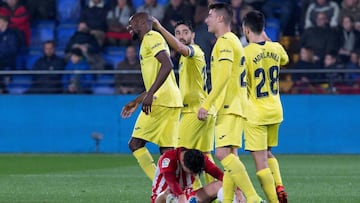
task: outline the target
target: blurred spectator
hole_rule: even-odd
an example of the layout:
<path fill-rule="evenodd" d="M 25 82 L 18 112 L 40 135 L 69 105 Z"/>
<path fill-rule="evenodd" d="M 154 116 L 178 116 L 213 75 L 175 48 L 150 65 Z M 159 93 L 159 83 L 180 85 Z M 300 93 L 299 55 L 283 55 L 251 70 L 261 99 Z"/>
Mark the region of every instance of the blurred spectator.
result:
<path fill-rule="evenodd" d="M 130 17 L 134 12 L 134 10 L 129 2 L 131 2 L 131 0 L 117 0 L 117 4 L 113 9 L 108 12 L 107 17 L 108 32 L 106 34 L 107 39 L 109 44 L 114 46 L 115 45 L 127 45 L 131 39 L 131 36 L 126 28 Z"/>
<path fill-rule="evenodd" d="M 294 82 L 294 84 L 291 90 L 292 94 L 306 94 L 323 93 L 322 89 L 318 88 L 317 85 L 319 78 L 319 74 L 313 73 L 295 73 L 297 74 L 292 74 L 292 79 Z M 295 69 L 300 69 L 311 70 L 316 69 L 320 67 L 319 63 L 315 62 L 314 57 L 314 53 L 312 49 L 308 47 L 302 47 L 300 50 L 300 56 L 299 61 L 294 64 L 292 68 Z"/>
<path fill-rule="evenodd" d="M 280 23 L 280 31 L 284 31 L 288 25 L 292 17 L 291 15 L 294 13 L 294 1 L 292 0 L 269 0 L 267 1 L 266 1 L 262 8 L 262 12 L 263 11 L 266 18 L 274 18 L 279 19 Z"/>
<path fill-rule="evenodd" d="M 355 50 L 357 51 L 352 51 L 350 55 L 350 59 L 345 65 L 345 69 L 352 70 L 359 70 L 360 68 L 360 61 L 359 50 Z M 345 82 L 348 84 L 352 85 L 356 83 L 360 78 L 360 73 L 356 73 L 355 72 L 351 73 L 346 73 L 345 76 Z"/>
<path fill-rule="evenodd" d="M 305 30 L 303 34 L 301 35 L 299 43 L 300 47 L 309 47 L 313 49 L 315 55 L 315 59 L 318 60 L 322 61 L 325 54 L 326 53 L 332 50 L 338 50 L 339 48 L 339 40 L 337 34 L 337 33 L 334 29 L 329 27 L 327 15 L 325 13 L 319 12 L 321 13 L 317 13 L 316 23 L 316 27 L 311 27 Z"/>
<path fill-rule="evenodd" d="M 62 87 L 63 87 L 61 82 L 62 76 L 61 74 L 40 74 L 38 75 L 36 74 L 32 76 L 32 85 L 26 93 L 33 94 L 54 94 L 63 92 Z M 54 41 L 46 41 L 43 46 L 44 56 L 38 59 L 33 66 L 33 70 L 46 71 L 53 71 L 64 70 L 65 64 L 65 60 L 55 55 L 55 45 Z"/>
<path fill-rule="evenodd" d="M 19 0 L 6 0 L 6 5 L 2 7 L 0 7 L 0 15 L 9 17 L 9 27 L 15 29 L 16 29 L 21 32 L 17 32 L 18 36 L 22 41 L 22 45 L 26 45 L 29 46 L 30 44 L 30 23 L 28 13 L 26 8 L 17 1 Z"/>
<path fill-rule="evenodd" d="M 86 58 L 92 69 L 103 69 L 104 67 L 105 62 L 101 54 L 102 54 L 101 49 L 95 37 L 91 34 L 90 33 L 86 23 L 79 23 L 78 28 L 78 29 L 73 35 L 70 39 L 66 46 L 65 50 L 66 58 L 68 61 L 70 52 L 73 48 L 77 48 L 81 49 L 83 54 Z"/>
<path fill-rule="evenodd" d="M 195 11 L 195 9 L 192 5 L 188 3 L 183 0 L 170 0 L 170 3 L 165 10 L 165 14 L 162 23 L 166 29 L 170 32 L 174 34 L 174 27 L 177 21 L 188 21 L 192 23 L 193 23 L 193 19 Z"/>
<path fill-rule="evenodd" d="M 307 9 L 305 19 L 305 29 L 308 28 L 315 26 L 316 24 L 318 13 L 325 13 L 329 21 L 329 25 L 332 27 L 336 27 L 338 25 L 339 15 L 339 8 L 338 4 L 330 0 L 316 0 L 315 2 L 311 3 Z"/>
<path fill-rule="evenodd" d="M 206 24 L 205 23 L 205 19 L 207 18 L 208 14 L 208 4 L 214 3 L 213 2 L 213 0 L 199 0 L 196 5 L 195 8 L 196 12 L 195 13 L 194 19 L 195 27 L 194 32 L 196 33 L 195 36 L 195 43 L 199 45 L 204 52 L 207 67 L 210 67 L 210 59 L 212 48 L 215 43 L 216 39 L 215 35 L 212 33 L 208 32 L 208 28 Z"/>
<path fill-rule="evenodd" d="M 16 65 L 16 56 L 20 48 L 20 43 L 14 31 L 8 28 L 8 18 L 3 16 L 0 16 L 0 71 L 8 69 L 15 69 Z M 8 77 L 3 76 L 5 75 L 0 75 L 0 94 L 6 92 L 4 83 L 6 78 L 8 81 Z"/>
<path fill-rule="evenodd" d="M 84 94 L 91 93 L 91 89 L 93 82 L 93 75 L 89 74 L 64 74 L 62 77 L 63 87 L 66 93 L 80 94 Z M 90 70 L 90 68 L 86 60 L 83 56 L 81 49 L 77 48 L 75 48 L 71 50 L 71 53 L 70 60 L 68 63 L 65 68 L 65 70 Z"/>
<path fill-rule="evenodd" d="M 252 6 L 253 8 L 257 10 L 262 10 L 260 9 L 264 6 L 262 5 L 267 1 L 265 0 L 244 0 L 247 4 Z"/>
<path fill-rule="evenodd" d="M 338 93 L 338 91 L 337 87 L 343 87 L 344 85 L 343 80 L 344 82 L 344 73 L 334 72 L 326 72 L 328 73 L 321 74 L 320 82 L 321 80 L 322 84 L 321 86 L 327 91 L 325 92 L 334 93 Z M 343 69 L 344 67 L 340 64 L 338 63 L 337 58 L 337 52 L 336 50 L 328 52 L 325 56 L 323 69 L 330 69 L 328 70 L 335 69 Z"/>
<path fill-rule="evenodd" d="M 242 36 L 242 20 L 245 15 L 250 11 L 254 9 L 253 8 L 242 0 L 232 0 L 231 3 L 233 8 L 234 14 L 233 12 L 232 28 L 232 32 L 236 34 L 239 38 Z"/>
<path fill-rule="evenodd" d="M 144 5 L 140 6 L 137 10 L 137 12 L 145 12 L 154 17 L 160 21 L 163 19 L 165 10 L 163 6 L 157 3 L 157 0 L 144 0 Z"/>
<path fill-rule="evenodd" d="M 356 0 L 343 0 L 342 4 L 341 5 L 340 16 L 339 21 L 340 19 L 340 23 L 344 16 L 350 16 L 352 17 L 354 21 L 354 25 L 356 30 L 360 31 L 360 1 Z"/>
<path fill-rule="evenodd" d="M 55 20 L 56 16 L 56 1 L 54 0 L 27 0 L 27 4 L 26 4 L 28 9 L 31 21 L 38 20 L 47 20 L 52 19 L 50 20 Z"/>
<path fill-rule="evenodd" d="M 117 74 L 115 77 L 115 85 L 116 91 L 114 91 L 118 94 L 138 94 L 144 91 L 144 86 L 142 83 L 142 77 L 140 71 L 141 70 L 140 66 L 140 62 L 138 58 L 138 55 L 134 46 L 128 46 L 126 50 L 126 57 L 123 61 L 118 64 L 117 69 L 118 70 L 128 70 L 130 71 L 137 70 L 140 72 L 139 73 Z"/>
<path fill-rule="evenodd" d="M 85 7 L 81 13 L 80 20 L 80 22 L 85 22 L 87 25 L 90 31 L 90 33 L 94 35 L 98 41 L 99 46 L 103 46 L 105 38 L 105 33 L 107 30 L 107 14 L 109 9 L 105 4 L 104 0 L 89 0 L 89 5 Z"/>
<path fill-rule="evenodd" d="M 339 30 L 338 37 L 339 35 L 340 47 L 339 52 L 338 52 L 341 62 L 344 63 L 348 62 L 349 58 L 350 58 L 350 54 L 352 51 L 360 48 L 360 32 L 354 30 L 354 22 L 352 17 L 350 16 L 343 16 L 342 21 L 342 25 Z"/>

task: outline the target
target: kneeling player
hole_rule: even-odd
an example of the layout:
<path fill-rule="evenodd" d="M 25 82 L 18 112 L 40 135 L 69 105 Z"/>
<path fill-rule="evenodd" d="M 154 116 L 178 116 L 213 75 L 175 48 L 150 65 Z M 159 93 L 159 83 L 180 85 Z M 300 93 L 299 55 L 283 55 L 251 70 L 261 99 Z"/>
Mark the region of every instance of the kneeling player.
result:
<path fill-rule="evenodd" d="M 210 202 L 216 198 L 218 192 L 222 185 L 223 172 L 213 163 L 199 150 L 179 148 L 177 149 L 168 151 L 161 156 L 159 160 L 155 178 L 153 181 L 151 201 L 153 203 L 165 203 L 167 198 L 176 198 L 178 203 L 187 203 L 191 198 L 195 198 L 197 202 Z M 218 180 L 210 183 L 207 185 L 195 191 L 191 188 L 196 175 L 200 174 L 203 170 Z M 239 199 L 244 196 L 240 195 Z"/>

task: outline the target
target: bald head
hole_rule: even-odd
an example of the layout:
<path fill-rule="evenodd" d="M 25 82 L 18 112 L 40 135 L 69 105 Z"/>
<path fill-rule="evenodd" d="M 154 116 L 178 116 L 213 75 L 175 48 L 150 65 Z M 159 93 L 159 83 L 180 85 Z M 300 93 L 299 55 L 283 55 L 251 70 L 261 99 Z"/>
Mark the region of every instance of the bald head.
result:
<path fill-rule="evenodd" d="M 151 16 L 147 13 L 143 12 L 139 12 L 130 17 L 128 29 L 133 38 L 139 37 L 141 40 L 145 33 L 149 32 L 152 28 L 152 20 Z"/>

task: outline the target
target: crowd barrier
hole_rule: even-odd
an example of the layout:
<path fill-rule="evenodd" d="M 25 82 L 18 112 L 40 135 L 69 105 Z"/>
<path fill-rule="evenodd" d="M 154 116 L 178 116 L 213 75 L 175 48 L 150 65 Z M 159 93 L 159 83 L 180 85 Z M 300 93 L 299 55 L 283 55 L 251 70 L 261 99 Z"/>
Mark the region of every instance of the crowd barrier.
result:
<path fill-rule="evenodd" d="M 129 119 L 121 119 L 120 114 L 122 106 L 135 97 L 134 95 L 123 96 L 111 95 L 13 95 L 0 96 L 0 153 L 130 153 L 127 144 L 140 109 Z M 358 116 L 360 112 L 360 95 L 283 95 L 284 121 L 280 128 L 279 146 L 273 150 L 277 153 L 296 154 L 360 154 L 360 139 L 359 132 L 360 120 Z M 159 153 L 155 145 L 149 144 L 150 152 Z"/>

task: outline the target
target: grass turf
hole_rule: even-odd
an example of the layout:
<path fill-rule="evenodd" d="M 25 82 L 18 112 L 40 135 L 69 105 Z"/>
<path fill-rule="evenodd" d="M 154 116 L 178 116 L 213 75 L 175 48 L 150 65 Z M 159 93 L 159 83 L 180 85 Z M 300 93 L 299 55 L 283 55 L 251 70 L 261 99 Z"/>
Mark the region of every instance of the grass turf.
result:
<path fill-rule="evenodd" d="M 149 202 L 151 183 L 143 173 L 131 155 L 88 154 L 84 155 L 72 154 L 60 155 L 35 155 L 21 154 L 11 155 L 5 154 L 0 156 L 0 202 L 8 203 L 19 202 L 33 203 L 62 202 L 94 202 L 98 203 L 109 202 L 132 203 L 145 203 Z M 323 203 L 334 202 L 341 203 L 360 202 L 360 155 L 278 155 L 284 183 L 289 196 L 290 203 L 311 202 Z M 247 167 L 250 176 L 259 194 L 264 197 L 256 177 L 253 161 L 249 155 L 241 155 L 241 159 Z"/>

